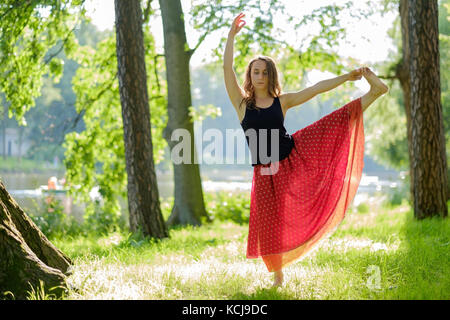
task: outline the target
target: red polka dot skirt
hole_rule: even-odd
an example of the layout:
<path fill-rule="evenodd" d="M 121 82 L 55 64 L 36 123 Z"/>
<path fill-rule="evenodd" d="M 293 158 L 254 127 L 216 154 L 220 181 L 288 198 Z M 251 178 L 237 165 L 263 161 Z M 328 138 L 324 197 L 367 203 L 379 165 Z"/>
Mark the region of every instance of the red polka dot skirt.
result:
<path fill-rule="evenodd" d="M 332 234 L 343 220 L 346 210 L 353 200 L 359 185 L 364 164 L 364 131 L 361 98 L 357 98 L 306 127 L 297 131 L 292 135 L 295 145 L 288 157 L 274 164 L 261 164 L 254 166 L 251 194 L 249 229 L 246 258 L 262 258 L 269 272 L 277 271 L 304 257 L 322 239 Z"/>

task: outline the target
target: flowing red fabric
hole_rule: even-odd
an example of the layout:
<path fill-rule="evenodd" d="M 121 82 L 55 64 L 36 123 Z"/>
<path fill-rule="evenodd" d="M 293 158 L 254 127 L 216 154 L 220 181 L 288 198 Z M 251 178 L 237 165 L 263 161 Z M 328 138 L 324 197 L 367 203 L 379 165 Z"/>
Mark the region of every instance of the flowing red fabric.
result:
<path fill-rule="evenodd" d="M 249 229 L 247 248 L 247 258 L 262 258 L 269 272 L 277 271 L 305 257 L 320 241 L 333 233 L 344 218 L 347 208 L 353 200 L 359 185 L 364 164 L 364 128 L 361 98 L 357 98 L 306 127 L 297 131 L 292 135 L 295 145 L 288 157 L 278 162 L 278 167 L 273 174 L 265 173 L 272 168 L 269 163 L 254 166 L 251 194 Z M 261 169 L 266 170 L 263 175 Z"/>

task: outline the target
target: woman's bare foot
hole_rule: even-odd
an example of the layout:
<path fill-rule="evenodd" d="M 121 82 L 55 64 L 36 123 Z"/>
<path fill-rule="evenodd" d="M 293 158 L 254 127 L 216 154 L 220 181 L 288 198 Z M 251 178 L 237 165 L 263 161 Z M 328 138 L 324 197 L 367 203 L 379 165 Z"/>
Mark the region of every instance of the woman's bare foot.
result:
<path fill-rule="evenodd" d="M 362 74 L 366 80 L 367 80 L 371 87 L 370 89 L 371 93 L 378 96 L 387 93 L 390 89 L 367 67 L 364 67 L 362 73 Z"/>
<path fill-rule="evenodd" d="M 280 287 L 282 285 L 283 281 L 283 274 L 282 270 L 278 270 L 280 271 L 275 271 L 274 276 L 274 280 L 273 287 Z"/>
<path fill-rule="evenodd" d="M 368 67 L 363 67 L 362 74 L 367 81 L 370 85 L 370 90 L 366 94 L 361 97 L 361 105 L 363 113 L 377 98 L 378 98 L 389 91 L 389 89 Z"/>

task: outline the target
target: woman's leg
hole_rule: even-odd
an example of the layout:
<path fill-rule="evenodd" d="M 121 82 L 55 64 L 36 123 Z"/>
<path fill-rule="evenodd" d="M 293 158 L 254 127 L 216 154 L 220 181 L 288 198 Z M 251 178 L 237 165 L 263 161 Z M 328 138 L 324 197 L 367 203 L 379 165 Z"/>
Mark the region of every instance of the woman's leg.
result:
<path fill-rule="evenodd" d="M 361 101 L 362 110 L 363 112 L 379 97 L 384 94 L 388 92 L 389 88 L 368 68 L 364 68 L 363 73 L 364 78 L 368 81 L 371 86 L 369 92 L 362 96 Z"/>
<path fill-rule="evenodd" d="M 283 282 L 283 273 L 281 269 L 279 271 L 275 271 L 274 274 L 274 283 L 273 285 L 274 287 L 281 286 Z"/>

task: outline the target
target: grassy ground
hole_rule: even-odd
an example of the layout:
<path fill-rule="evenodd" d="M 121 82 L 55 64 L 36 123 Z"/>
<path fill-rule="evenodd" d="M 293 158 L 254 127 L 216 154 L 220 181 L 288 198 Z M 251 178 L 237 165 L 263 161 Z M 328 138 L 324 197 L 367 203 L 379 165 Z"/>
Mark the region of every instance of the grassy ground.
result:
<path fill-rule="evenodd" d="M 73 273 L 68 279 L 72 288 L 64 299 L 450 299 L 450 219 L 442 220 L 438 218 L 422 221 L 415 221 L 408 205 L 404 203 L 394 208 L 376 208 L 363 213 L 349 212 L 337 231 L 306 258 L 286 268 L 283 288 L 272 289 L 273 274 L 268 272 L 261 259 L 245 259 L 248 225 L 217 221 L 211 224 L 196 228 L 190 227 L 170 230 L 170 238 L 158 242 L 124 233 L 114 233 L 107 236 L 71 237 L 52 239 L 53 243 L 74 260 Z"/>

